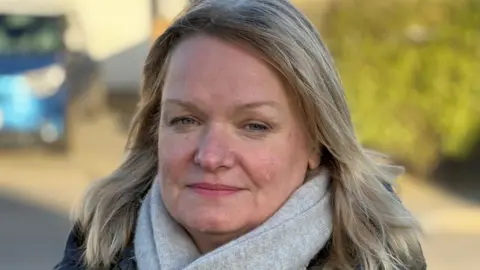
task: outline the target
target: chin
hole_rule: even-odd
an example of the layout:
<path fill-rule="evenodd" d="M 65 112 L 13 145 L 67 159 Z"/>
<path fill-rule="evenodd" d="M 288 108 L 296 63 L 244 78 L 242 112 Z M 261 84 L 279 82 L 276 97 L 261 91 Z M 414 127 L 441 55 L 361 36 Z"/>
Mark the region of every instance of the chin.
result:
<path fill-rule="evenodd" d="M 234 232 L 240 230 L 242 227 L 241 222 L 240 222 L 230 215 L 222 215 L 218 213 L 213 213 L 211 214 L 203 214 L 197 216 L 193 215 L 188 218 L 185 223 L 186 226 L 192 229 L 202 233 L 213 234 L 221 234 Z"/>

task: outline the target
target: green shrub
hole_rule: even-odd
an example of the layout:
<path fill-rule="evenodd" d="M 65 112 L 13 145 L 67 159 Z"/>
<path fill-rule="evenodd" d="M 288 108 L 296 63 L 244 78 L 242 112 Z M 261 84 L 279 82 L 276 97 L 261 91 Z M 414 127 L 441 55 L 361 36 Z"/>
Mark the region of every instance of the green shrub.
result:
<path fill-rule="evenodd" d="M 365 145 L 390 153 L 394 157 L 420 169 L 425 169 L 434 164 L 440 156 L 445 156 L 461 158 L 467 155 L 480 134 L 480 0 L 470 0 L 442 1 L 400 0 L 379 1 L 371 0 L 336 0 L 327 13 L 322 16 L 316 15 L 314 6 L 308 9 L 309 16 L 318 26 L 336 60 L 347 93 L 358 135 Z"/>

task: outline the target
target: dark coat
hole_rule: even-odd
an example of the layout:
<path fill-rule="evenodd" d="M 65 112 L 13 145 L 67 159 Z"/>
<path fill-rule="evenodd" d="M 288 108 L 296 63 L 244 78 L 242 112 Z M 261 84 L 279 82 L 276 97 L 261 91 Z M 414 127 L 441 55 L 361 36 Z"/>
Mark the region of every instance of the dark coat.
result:
<path fill-rule="evenodd" d="M 54 270 L 86 270 L 81 258 L 82 254 L 82 249 L 83 237 L 77 227 L 74 227 L 69 236 L 67 241 L 63 259 L 60 263 L 55 266 Z M 118 257 L 115 264 L 114 264 L 108 269 L 115 270 L 137 270 L 136 262 L 135 258 L 133 245 L 131 245 L 122 252 Z M 320 267 L 327 257 L 329 253 L 329 246 L 328 242 L 324 249 L 313 258 L 308 269 L 314 270 L 318 267 Z"/>

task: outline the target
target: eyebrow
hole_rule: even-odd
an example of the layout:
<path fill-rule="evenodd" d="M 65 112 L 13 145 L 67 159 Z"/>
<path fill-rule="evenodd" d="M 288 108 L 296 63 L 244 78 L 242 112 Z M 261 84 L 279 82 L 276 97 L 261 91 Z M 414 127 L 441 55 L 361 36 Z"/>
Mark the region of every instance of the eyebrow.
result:
<path fill-rule="evenodd" d="M 168 99 L 166 100 L 161 102 L 161 106 L 163 107 L 167 105 L 176 105 L 182 107 L 188 108 L 192 107 L 194 108 L 198 107 L 192 102 L 179 100 L 177 99 Z"/>
<path fill-rule="evenodd" d="M 278 109 L 280 105 L 276 102 L 272 101 L 254 101 L 256 102 L 245 103 L 240 105 L 235 108 L 235 111 L 239 111 L 253 109 L 260 107 L 266 106 L 271 107 Z M 170 104 L 179 106 L 188 109 L 193 110 L 201 113 L 201 109 L 193 102 L 180 100 L 178 99 L 167 99 L 167 100 L 161 102 L 162 107 Z"/>
<path fill-rule="evenodd" d="M 185 101 L 176 99 L 168 99 L 166 100 L 161 102 L 161 107 L 164 108 L 173 105 L 178 106 L 182 108 L 186 109 L 192 112 L 192 113 L 196 113 L 201 115 L 205 115 L 204 114 L 200 108 L 194 103 L 189 101 Z"/>
<path fill-rule="evenodd" d="M 258 101 L 256 102 L 246 103 L 239 106 L 238 108 L 239 110 L 246 109 L 252 109 L 265 106 L 272 107 L 277 109 L 280 105 L 276 102 L 272 101 Z"/>

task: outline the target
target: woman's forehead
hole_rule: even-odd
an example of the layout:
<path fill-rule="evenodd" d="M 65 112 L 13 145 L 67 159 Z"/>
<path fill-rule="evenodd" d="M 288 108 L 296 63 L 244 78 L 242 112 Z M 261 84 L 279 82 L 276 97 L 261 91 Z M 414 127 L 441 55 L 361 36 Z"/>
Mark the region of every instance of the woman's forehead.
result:
<path fill-rule="evenodd" d="M 182 42 L 175 48 L 168 64 L 163 91 L 163 99 L 187 99 L 191 98 L 210 99 L 219 102 L 233 99 L 254 102 L 271 102 L 284 103 L 286 99 L 284 82 L 278 74 L 257 52 L 227 41 L 208 36 L 195 36 Z"/>

